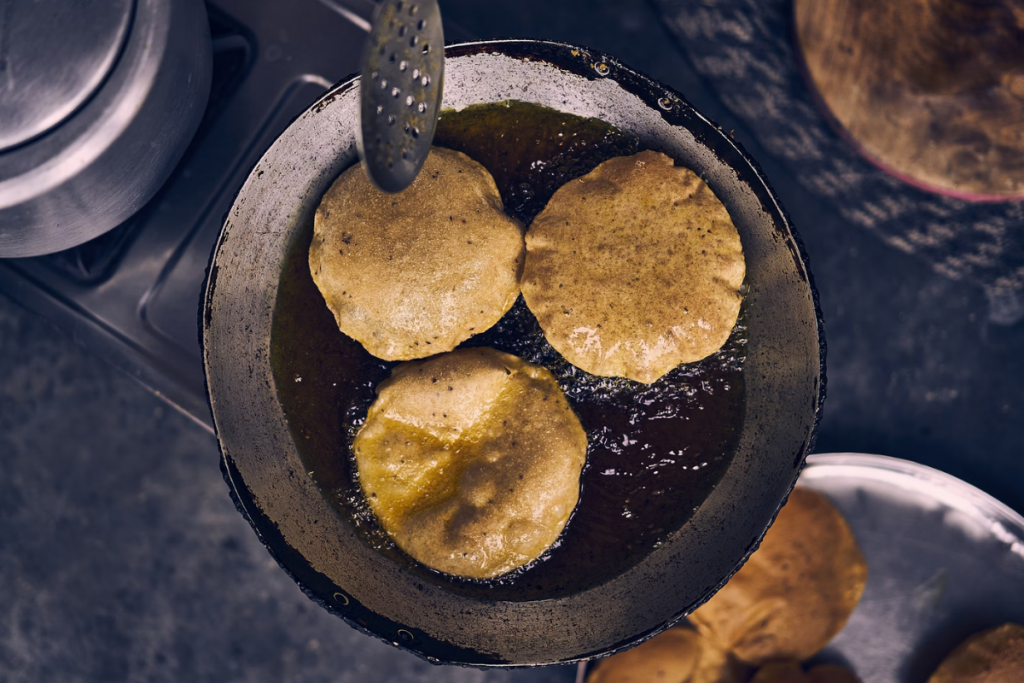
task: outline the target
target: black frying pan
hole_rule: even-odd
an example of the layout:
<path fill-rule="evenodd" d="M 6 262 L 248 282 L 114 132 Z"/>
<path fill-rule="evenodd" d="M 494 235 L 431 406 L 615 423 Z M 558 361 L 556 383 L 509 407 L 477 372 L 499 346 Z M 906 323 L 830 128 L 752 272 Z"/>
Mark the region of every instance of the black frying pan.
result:
<path fill-rule="evenodd" d="M 234 202 L 213 256 L 203 304 L 202 333 L 207 382 L 227 480 L 238 505 L 275 558 L 311 598 L 352 625 L 433 661 L 484 666 L 522 666 L 574 661 L 625 648 L 667 627 L 710 597 L 753 550 L 793 487 L 812 441 L 824 395 L 824 340 L 817 298 L 800 242 L 758 168 L 729 137 L 691 108 L 679 95 L 607 56 L 586 49 L 541 41 L 498 41 L 448 47 L 444 107 L 457 109 L 475 103 L 522 100 L 606 121 L 699 172 L 726 205 L 740 233 L 747 260 L 746 322 L 748 330 L 745 416 L 735 454 L 721 481 L 688 521 L 655 550 L 620 575 L 571 594 L 515 600 L 494 600 L 425 580 L 366 544 L 351 522 L 333 508 L 307 474 L 280 404 L 269 360 L 273 313 L 286 254 L 307 226 L 323 193 L 342 170 L 357 161 L 358 80 L 343 81 L 292 123 L 258 163 Z"/>

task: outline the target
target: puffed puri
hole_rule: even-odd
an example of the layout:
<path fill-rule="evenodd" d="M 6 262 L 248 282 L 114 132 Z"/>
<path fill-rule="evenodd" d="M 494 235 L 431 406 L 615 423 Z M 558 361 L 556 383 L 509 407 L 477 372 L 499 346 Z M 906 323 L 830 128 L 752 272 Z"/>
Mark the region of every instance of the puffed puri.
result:
<path fill-rule="evenodd" d="M 489 579 L 505 574 L 538 558 L 558 539 L 579 499 L 580 479 L 586 456 L 587 436 L 556 380 L 547 369 L 490 348 L 466 348 L 419 361 L 400 364 L 377 389 L 378 396 L 352 444 L 361 488 L 377 520 L 399 547 L 415 559 L 440 572 L 476 579 Z"/>
<path fill-rule="evenodd" d="M 866 587 L 868 567 L 849 525 L 839 511 L 822 493 L 797 486 L 756 550 L 725 586 L 688 617 L 700 632 L 747 663 L 759 666 L 774 660 L 804 661 L 819 652 L 843 627 L 856 607 Z"/>
<path fill-rule="evenodd" d="M 1018 683 L 1024 680 L 1024 626 L 1011 622 L 973 635 L 956 648 L 941 664 L 928 680 L 928 683 Z"/>
<path fill-rule="evenodd" d="M 308 255 L 311 274 L 342 332 L 360 342 L 370 354 L 385 360 L 410 360 L 452 350 L 461 342 L 492 327 L 510 309 L 518 296 L 525 251 L 522 224 L 505 214 L 495 182 L 487 169 L 460 152 L 434 147 L 413 184 L 400 194 L 387 194 L 374 187 L 359 164 L 343 172 L 323 198 L 314 216 L 314 234 Z"/>
<path fill-rule="evenodd" d="M 748 678 L 744 669 L 736 660 L 710 640 L 687 628 L 674 627 L 635 647 L 602 660 L 591 667 L 586 683 L 687 683 L 741 683 Z"/>
<path fill-rule="evenodd" d="M 559 188 L 526 234 L 527 256 L 522 282 L 523 298 L 539 322 L 549 343 L 575 366 L 594 375 L 622 377 L 650 384 L 681 363 L 698 361 L 723 347 L 738 319 L 745 265 L 740 237 L 724 205 L 693 171 L 678 166 L 665 154 L 647 151 L 631 156 L 614 158 L 601 164 L 590 173 Z"/>

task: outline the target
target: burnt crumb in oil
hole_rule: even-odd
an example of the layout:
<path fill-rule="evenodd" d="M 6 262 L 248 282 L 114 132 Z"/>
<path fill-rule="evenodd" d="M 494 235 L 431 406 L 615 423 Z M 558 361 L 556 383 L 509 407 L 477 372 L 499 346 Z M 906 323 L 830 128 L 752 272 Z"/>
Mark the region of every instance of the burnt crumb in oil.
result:
<path fill-rule="evenodd" d="M 358 486 L 351 443 L 375 397 L 375 389 L 397 364 L 372 357 L 361 345 L 341 333 L 309 273 L 308 250 L 312 237 L 311 220 L 292 248 L 281 279 L 272 332 L 271 360 L 279 397 L 306 468 L 332 505 L 357 528 L 364 541 L 418 576 L 459 593 L 494 600 L 550 598 L 583 590 L 620 574 L 652 551 L 667 535 L 684 524 L 715 487 L 731 461 L 744 415 L 743 361 L 747 347 L 743 315 L 722 350 L 698 363 L 681 365 L 651 385 L 590 375 L 571 365 L 552 348 L 521 297 L 497 325 L 461 346 L 490 346 L 550 369 L 564 390 L 588 436 L 587 464 L 583 472 L 580 502 L 557 544 L 536 561 L 492 582 L 465 580 L 435 572 L 406 556 L 378 526 Z M 637 141 L 607 124 L 520 102 L 508 102 L 443 112 L 433 144 L 462 151 L 486 167 L 495 179 L 507 212 L 528 225 L 562 184 L 585 174 L 607 159 L 641 151 Z"/>

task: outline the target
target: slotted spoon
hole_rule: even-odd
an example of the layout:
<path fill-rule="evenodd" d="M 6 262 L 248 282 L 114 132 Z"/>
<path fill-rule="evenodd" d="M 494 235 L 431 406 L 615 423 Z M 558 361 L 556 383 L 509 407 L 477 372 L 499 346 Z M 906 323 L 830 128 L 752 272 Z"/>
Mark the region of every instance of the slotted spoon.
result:
<path fill-rule="evenodd" d="M 444 39 L 440 11 L 436 0 L 384 0 L 376 7 L 364 55 L 361 73 L 361 145 L 359 150 L 369 177 L 378 188 L 389 193 L 399 193 L 413 182 L 430 151 L 441 104 L 444 66 Z"/>

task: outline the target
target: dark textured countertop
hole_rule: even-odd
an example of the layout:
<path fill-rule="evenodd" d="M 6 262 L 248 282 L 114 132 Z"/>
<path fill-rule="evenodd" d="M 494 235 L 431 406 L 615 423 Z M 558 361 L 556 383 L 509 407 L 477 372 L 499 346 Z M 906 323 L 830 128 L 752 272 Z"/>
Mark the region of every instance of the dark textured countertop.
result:
<path fill-rule="evenodd" d="M 352 630 L 311 603 L 279 569 L 232 506 L 218 469 L 218 452 L 213 438 L 129 379 L 89 355 L 43 321 L 0 297 L 0 682 L 59 681 L 572 681 L 574 671 L 567 667 L 507 672 L 434 667 Z M 682 92 L 700 110 L 726 128 L 760 161 L 805 241 L 821 297 L 828 340 L 828 396 L 816 450 L 873 452 L 919 461 L 960 477 L 1024 511 L 1024 407 L 1020 387 L 1024 374 L 1024 323 L 1008 324 L 1014 316 L 991 314 L 984 288 L 969 278 L 953 279 L 932 255 L 900 251 L 884 235 L 844 218 L 838 202 L 807 191 L 784 160 L 763 148 L 764 132 L 731 111 L 691 65 L 652 4 L 638 2 L 537 0 L 480 4 L 479 0 L 442 0 L 442 10 L 476 35 L 554 38 L 604 50 Z"/>

